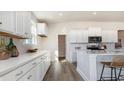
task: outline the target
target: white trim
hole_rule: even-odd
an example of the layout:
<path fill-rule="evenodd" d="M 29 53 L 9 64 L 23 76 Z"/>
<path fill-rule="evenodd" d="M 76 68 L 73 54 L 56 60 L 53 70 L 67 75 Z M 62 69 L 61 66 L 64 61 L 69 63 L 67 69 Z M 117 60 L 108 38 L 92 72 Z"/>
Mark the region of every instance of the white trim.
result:
<path fill-rule="evenodd" d="M 85 81 L 88 81 L 88 79 L 85 75 L 85 73 L 84 75 L 78 67 L 77 66 L 77 70 L 78 72 Z"/>

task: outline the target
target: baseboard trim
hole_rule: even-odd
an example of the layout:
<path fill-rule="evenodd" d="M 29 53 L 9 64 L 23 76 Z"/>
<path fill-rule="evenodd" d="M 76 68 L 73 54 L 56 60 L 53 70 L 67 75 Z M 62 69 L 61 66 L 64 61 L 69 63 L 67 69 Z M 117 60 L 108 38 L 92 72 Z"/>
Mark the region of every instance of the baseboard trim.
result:
<path fill-rule="evenodd" d="M 77 70 L 78 72 L 85 81 L 88 81 L 88 79 L 81 71 L 77 66 Z"/>

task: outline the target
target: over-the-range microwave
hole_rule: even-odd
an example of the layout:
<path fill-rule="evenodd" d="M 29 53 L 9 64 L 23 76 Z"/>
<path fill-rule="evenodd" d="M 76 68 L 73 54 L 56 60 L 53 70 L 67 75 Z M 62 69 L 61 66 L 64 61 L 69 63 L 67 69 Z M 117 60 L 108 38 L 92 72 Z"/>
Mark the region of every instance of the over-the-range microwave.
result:
<path fill-rule="evenodd" d="M 88 39 L 88 43 L 98 43 L 102 42 L 102 37 L 100 36 L 89 36 Z"/>

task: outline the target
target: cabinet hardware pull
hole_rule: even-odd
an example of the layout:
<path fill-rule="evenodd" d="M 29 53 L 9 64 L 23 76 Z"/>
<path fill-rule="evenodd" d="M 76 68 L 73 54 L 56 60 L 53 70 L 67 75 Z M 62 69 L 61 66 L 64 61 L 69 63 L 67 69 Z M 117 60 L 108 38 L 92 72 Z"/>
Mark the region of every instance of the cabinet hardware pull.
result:
<path fill-rule="evenodd" d="M 27 35 L 29 33 L 24 33 Z"/>
<path fill-rule="evenodd" d="M 36 61 L 35 63 L 32 63 L 32 65 L 36 65 Z"/>
<path fill-rule="evenodd" d="M 22 70 L 21 72 L 16 74 L 16 76 L 18 76 L 24 73 L 23 72 Z"/>
<path fill-rule="evenodd" d="M 30 76 L 26 79 L 30 79 L 32 76 L 33 75 L 28 75 Z"/>
<path fill-rule="evenodd" d="M 3 23 L 1 22 L 0 22 L 1 25 Z"/>

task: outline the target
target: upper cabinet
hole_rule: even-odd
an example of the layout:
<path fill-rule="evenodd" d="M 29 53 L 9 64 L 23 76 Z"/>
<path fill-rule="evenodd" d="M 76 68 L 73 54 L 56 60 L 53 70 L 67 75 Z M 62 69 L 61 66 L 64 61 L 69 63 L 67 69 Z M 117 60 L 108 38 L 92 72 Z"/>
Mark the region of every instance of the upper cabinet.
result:
<path fill-rule="evenodd" d="M 118 31 L 114 30 L 106 30 L 102 31 L 102 42 L 118 42 Z"/>
<path fill-rule="evenodd" d="M 102 38 L 102 42 L 106 42 L 109 43 L 107 42 L 111 43 L 118 42 L 118 33 L 117 32 L 119 31 L 115 30 L 102 30 L 102 32 L 100 28 L 90 28 L 87 30 L 74 30 L 70 31 L 69 36 L 70 43 L 88 43 L 88 37 L 91 36 L 101 36 Z"/>
<path fill-rule="evenodd" d="M 72 30 L 74 31 L 70 31 L 69 35 L 69 39 L 70 43 L 76 43 L 77 42 L 76 38 L 77 40 L 77 34 L 76 36 L 77 32 L 78 31 Z"/>
<path fill-rule="evenodd" d="M 24 12 L 24 23 L 23 21 L 24 25 L 24 36 L 28 38 L 31 38 L 32 34 L 31 36 L 31 12 Z"/>
<path fill-rule="evenodd" d="M 69 36 L 70 43 L 88 43 L 88 31 L 86 30 L 72 30 L 74 31 L 70 31 Z"/>
<path fill-rule="evenodd" d="M 101 36 L 102 35 L 101 30 L 101 28 L 95 27 L 89 27 L 88 30 L 88 36 Z"/>
<path fill-rule="evenodd" d="M 1 32 L 5 32 L 9 34 L 11 34 L 22 37 L 23 38 L 30 38 L 31 36 L 31 12 L 23 11 L 17 11 L 19 12 L 13 11 L 8 12 L 10 11 L 1 11 L 0 14 L 0 30 Z"/>
<path fill-rule="evenodd" d="M 37 33 L 39 36 L 46 37 L 48 33 L 47 34 L 48 28 L 46 23 L 37 23 Z"/>
<path fill-rule="evenodd" d="M 31 36 L 31 13 L 29 12 L 18 11 L 20 12 L 16 12 L 16 34 L 25 38 L 30 38 Z"/>
<path fill-rule="evenodd" d="M 16 22 L 15 17 L 15 12 L 11 11 L 1 11 L 0 14 L 0 31 L 11 33 L 14 33 L 15 31 L 15 20 Z"/>

